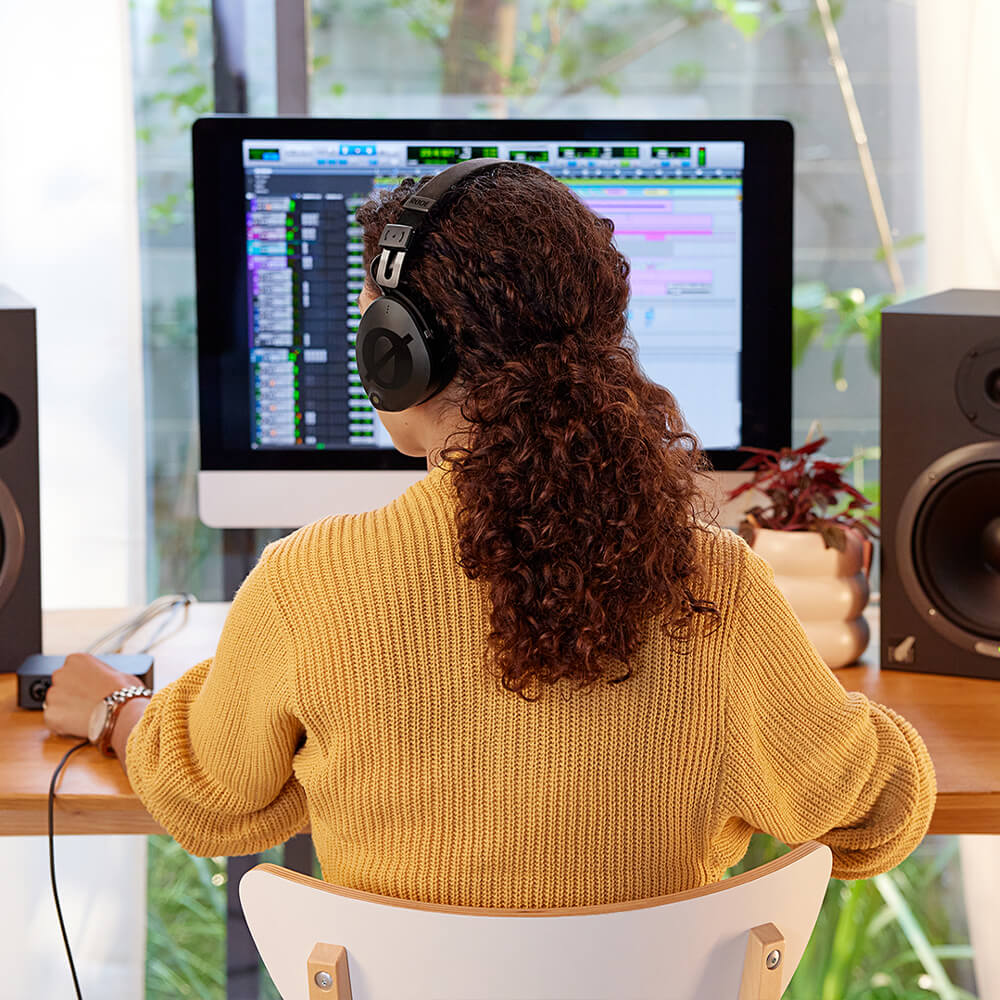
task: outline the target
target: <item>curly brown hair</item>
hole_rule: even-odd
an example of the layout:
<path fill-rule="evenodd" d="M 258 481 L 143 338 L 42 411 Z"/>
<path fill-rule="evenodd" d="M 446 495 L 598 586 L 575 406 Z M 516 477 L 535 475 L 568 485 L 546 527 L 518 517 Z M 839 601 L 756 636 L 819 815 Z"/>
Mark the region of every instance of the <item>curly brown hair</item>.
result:
<path fill-rule="evenodd" d="M 685 642 L 696 612 L 722 619 L 714 603 L 693 596 L 704 581 L 694 532 L 708 529 L 706 498 L 695 475 L 712 469 L 670 391 L 648 380 L 638 366 L 625 314 L 629 298 L 629 264 L 613 243 L 613 222 L 595 215 L 567 186 L 537 168 L 507 162 L 465 177 L 440 199 L 408 260 L 404 290 L 450 339 L 458 369 L 446 393 L 456 399 L 469 428 L 460 446 L 447 442 L 441 456 L 451 463 L 457 496 L 458 561 L 470 578 L 487 581 L 491 607 L 490 655 L 502 686 L 530 701 L 527 691 L 568 678 L 587 688 L 604 676 L 610 684 L 627 679 L 647 621 L 660 614 L 672 641 Z M 419 185 L 408 178 L 393 190 L 380 192 L 358 209 L 357 222 L 364 229 L 365 264 L 370 267 L 383 226 L 398 219 L 403 202 Z"/>

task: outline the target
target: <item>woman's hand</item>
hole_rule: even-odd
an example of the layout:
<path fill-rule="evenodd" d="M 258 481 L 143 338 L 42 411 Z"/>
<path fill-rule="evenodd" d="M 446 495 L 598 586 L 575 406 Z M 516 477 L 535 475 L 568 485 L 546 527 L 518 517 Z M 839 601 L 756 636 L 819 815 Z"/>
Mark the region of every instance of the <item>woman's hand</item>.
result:
<path fill-rule="evenodd" d="M 47 691 L 44 706 L 44 720 L 49 729 L 57 735 L 87 736 L 90 716 L 97 704 L 106 696 L 121 688 L 141 683 L 134 676 L 121 673 L 90 654 L 76 653 L 68 656 L 62 666 L 53 673 L 51 685 Z"/>

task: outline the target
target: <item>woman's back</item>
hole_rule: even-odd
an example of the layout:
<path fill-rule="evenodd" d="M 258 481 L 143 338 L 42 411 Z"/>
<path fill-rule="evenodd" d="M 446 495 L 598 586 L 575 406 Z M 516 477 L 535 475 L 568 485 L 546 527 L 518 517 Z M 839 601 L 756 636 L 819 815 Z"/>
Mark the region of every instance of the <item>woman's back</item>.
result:
<path fill-rule="evenodd" d="M 695 532 L 706 598 L 721 611 L 721 627 L 692 634 L 685 647 L 671 641 L 660 620 L 650 619 L 626 680 L 577 691 L 565 681 L 543 688 L 536 702 L 503 690 L 486 667 L 490 611 L 488 587 L 468 577 L 456 560 L 455 492 L 448 467 L 438 466 L 399 499 L 374 513 L 324 519 L 269 547 L 237 597 L 216 655 L 153 701 L 128 743 L 129 777 L 155 817 L 193 854 L 243 854 L 283 840 L 309 822 L 327 881 L 387 895 L 453 905 L 532 908 L 610 903 L 667 894 L 718 880 L 741 857 L 755 828 L 793 844 L 816 838 L 834 848 L 834 877 L 866 877 L 901 862 L 926 833 L 936 792 L 927 748 L 907 722 L 856 693 L 846 694 L 820 659 L 773 583 L 770 568 L 735 533 L 711 528 Z"/>

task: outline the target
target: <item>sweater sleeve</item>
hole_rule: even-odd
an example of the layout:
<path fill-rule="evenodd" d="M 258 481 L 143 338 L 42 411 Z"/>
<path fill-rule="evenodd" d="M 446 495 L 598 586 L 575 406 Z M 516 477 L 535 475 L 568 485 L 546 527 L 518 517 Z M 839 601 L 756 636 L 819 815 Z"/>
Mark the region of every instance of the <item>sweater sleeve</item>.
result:
<path fill-rule="evenodd" d="M 744 542 L 743 584 L 735 612 L 730 682 L 727 700 L 724 764 L 719 800 L 723 822 L 734 816 L 792 846 L 813 839 L 829 846 L 833 854 L 832 876 L 841 879 L 867 879 L 895 867 L 912 852 L 926 834 L 936 801 L 936 773 L 925 745 L 913 726 L 890 708 L 871 702 L 860 692 L 846 692 L 818 653 L 774 581 L 773 568 Z"/>
<path fill-rule="evenodd" d="M 226 620 L 214 658 L 200 663 L 155 694 L 126 744 L 127 773 L 133 788 L 152 816 L 190 853 L 200 856 L 248 854 L 283 842 L 303 829 L 308 817 L 304 791 L 292 772 L 292 761 L 304 730 L 295 715 L 294 658 L 267 579 L 267 551 L 238 591 Z"/>

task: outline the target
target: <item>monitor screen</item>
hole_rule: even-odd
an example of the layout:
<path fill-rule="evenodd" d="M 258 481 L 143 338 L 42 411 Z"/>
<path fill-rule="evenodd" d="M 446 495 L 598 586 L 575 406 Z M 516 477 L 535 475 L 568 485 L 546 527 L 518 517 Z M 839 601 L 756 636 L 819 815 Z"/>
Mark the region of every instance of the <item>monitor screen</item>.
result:
<path fill-rule="evenodd" d="M 694 136 L 669 142 L 583 144 L 566 135 L 539 141 L 502 141 L 473 135 L 462 143 L 411 138 L 366 141 L 243 139 L 242 148 L 246 219 L 247 366 L 251 390 L 246 427 L 247 444 L 254 449 L 364 449 L 393 447 L 361 386 L 353 351 L 360 312 L 356 300 L 365 280 L 362 235 L 354 214 L 374 189 L 395 187 L 403 177 L 429 175 L 468 158 L 489 157 L 530 163 L 556 176 L 598 215 L 613 220 L 618 248 L 630 261 L 631 300 L 627 322 L 637 344 L 639 361 L 648 378 L 670 388 L 706 448 L 737 448 L 741 443 L 740 393 L 743 171 L 745 144 L 740 141 L 707 141 Z"/>
<path fill-rule="evenodd" d="M 361 386 L 353 351 L 365 270 L 356 210 L 375 190 L 394 187 L 403 177 L 421 177 L 468 158 L 487 156 L 533 164 L 558 178 L 595 212 L 614 223 L 616 244 L 630 262 L 631 297 L 626 320 L 645 376 L 669 389 L 716 470 L 735 469 L 744 458 L 740 446 L 779 447 L 790 442 L 792 129 L 783 121 L 374 120 L 216 116 L 196 121 L 193 132 L 202 472 L 420 470 L 424 463 L 396 452 Z"/>

